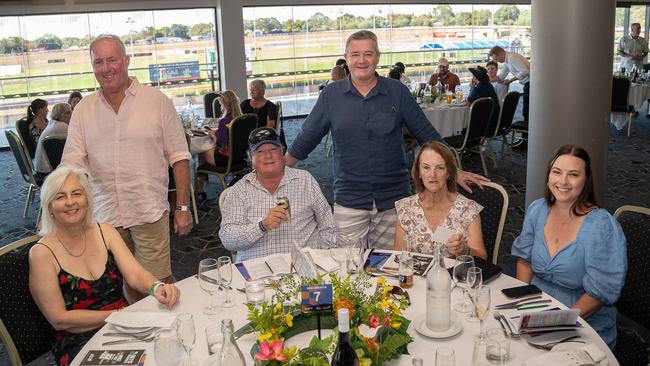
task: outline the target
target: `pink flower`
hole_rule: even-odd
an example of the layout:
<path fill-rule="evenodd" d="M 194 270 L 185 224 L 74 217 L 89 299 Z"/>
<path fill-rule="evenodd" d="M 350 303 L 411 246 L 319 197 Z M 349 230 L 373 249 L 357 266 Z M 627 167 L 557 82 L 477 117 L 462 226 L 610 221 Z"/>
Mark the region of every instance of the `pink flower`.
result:
<path fill-rule="evenodd" d="M 377 328 L 379 325 L 379 321 L 376 315 L 371 315 L 368 321 L 371 328 Z"/>
<path fill-rule="evenodd" d="M 390 325 L 392 320 L 393 319 L 389 316 L 386 316 L 384 319 L 384 324 L 386 325 Z"/>
<path fill-rule="evenodd" d="M 255 359 L 256 358 L 263 361 L 272 360 L 276 360 L 282 362 L 286 360 L 287 356 L 283 353 L 284 349 L 284 344 L 282 340 L 276 339 L 270 344 L 266 341 L 260 343 L 259 348 L 260 352 L 255 355 Z"/>

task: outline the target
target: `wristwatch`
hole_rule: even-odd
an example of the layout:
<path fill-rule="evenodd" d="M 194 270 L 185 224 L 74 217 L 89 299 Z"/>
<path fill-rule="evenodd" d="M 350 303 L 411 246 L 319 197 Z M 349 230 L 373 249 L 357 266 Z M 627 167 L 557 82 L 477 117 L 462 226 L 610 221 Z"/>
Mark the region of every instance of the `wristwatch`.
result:
<path fill-rule="evenodd" d="M 176 208 L 177 211 L 190 211 L 190 206 L 188 205 L 181 205 L 177 204 L 175 208 Z"/>

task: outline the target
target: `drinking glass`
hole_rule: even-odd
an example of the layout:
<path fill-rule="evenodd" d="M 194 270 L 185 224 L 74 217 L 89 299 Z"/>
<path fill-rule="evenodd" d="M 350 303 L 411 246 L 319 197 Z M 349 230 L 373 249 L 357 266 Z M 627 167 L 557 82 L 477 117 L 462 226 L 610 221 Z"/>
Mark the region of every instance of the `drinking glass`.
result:
<path fill-rule="evenodd" d="M 467 313 L 471 311 L 472 307 L 468 300 L 466 296 L 467 280 L 467 273 L 470 268 L 475 267 L 474 258 L 468 255 L 461 255 L 456 258 L 456 262 L 453 269 L 453 281 L 457 287 L 461 288 L 462 292 L 462 301 L 454 305 L 454 310 L 463 313 Z"/>
<path fill-rule="evenodd" d="M 436 350 L 436 359 L 435 366 L 455 366 L 455 353 L 453 348 L 449 347 L 438 347 Z"/>
<path fill-rule="evenodd" d="M 336 241 L 336 247 L 330 248 L 330 254 L 333 259 L 339 264 L 339 272 L 341 277 L 347 276 L 347 270 L 348 248 L 354 244 L 354 240 L 350 237 L 338 231 Z"/>
<path fill-rule="evenodd" d="M 472 267 L 468 269 L 466 282 L 467 290 L 470 294 L 470 300 L 472 295 L 472 291 L 474 291 L 482 285 L 482 272 L 481 268 L 477 267 Z M 471 322 L 475 322 L 479 320 L 475 315 L 475 311 L 471 311 L 470 316 L 466 319 Z"/>
<path fill-rule="evenodd" d="M 352 246 L 349 247 L 348 252 L 348 257 L 351 263 L 350 270 L 351 273 L 358 273 L 361 267 L 363 258 L 363 254 L 365 253 L 366 245 L 366 241 L 365 237 L 359 239 L 354 241 Z"/>
<path fill-rule="evenodd" d="M 259 281 L 252 280 L 247 282 L 245 286 L 245 290 L 246 298 L 248 304 L 257 305 L 261 305 L 265 300 L 265 286 L 263 282 Z"/>
<path fill-rule="evenodd" d="M 221 329 L 221 325 L 218 323 L 214 323 L 209 325 L 205 327 L 206 338 L 208 349 L 210 355 L 217 354 L 220 352 L 224 341 L 223 334 Z"/>
<path fill-rule="evenodd" d="M 176 320 L 176 327 L 178 336 L 187 355 L 187 360 L 186 364 L 192 366 L 191 355 L 191 351 L 194 347 L 196 336 L 195 331 L 195 327 L 193 318 L 192 314 L 184 313 L 178 316 Z"/>
<path fill-rule="evenodd" d="M 154 345 L 154 354 L 157 364 L 163 366 L 176 366 L 181 365 L 184 357 L 184 350 L 175 328 L 162 330 L 158 333 L 153 341 Z"/>
<path fill-rule="evenodd" d="M 220 281 L 217 260 L 213 258 L 209 258 L 200 261 L 199 265 L 198 274 L 199 285 L 202 291 L 206 292 L 210 297 L 210 302 L 204 309 L 204 314 L 209 315 L 214 315 L 220 313 L 221 309 L 215 304 L 214 293 L 218 290 Z M 212 276 L 217 275 L 216 279 L 208 276 L 208 272 Z"/>
<path fill-rule="evenodd" d="M 490 288 L 486 285 L 481 285 L 470 293 L 474 307 L 474 311 L 475 315 L 480 322 L 480 330 L 479 337 L 484 338 L 486 337 L 483 326 L 484 325 L 484 321 L 487 317 L 489 313 L 491 298 Z"/>
<path fill-rule="evenodd" d="M 492 328 L 487 331 L 487 335 L 486 358 L 491 362 L 495 364 L 506 364 L 510 358 L 510 339 L 508 334 L 503 329 L 497 328 Z"/>
<path fill-rule="evenodd" d="M 225 289 L 225 301 L 223 304 L 223 308 L 229 308 L 235 306 L 234 302 L 230 299 L 230 285 L 232 281 L 232 262 L 230 256 L 222 256 L 218 258 L 218 270 L 221 282 L 221 283 Z"/>
<path fill-rule="evenodd" d="M 491 365 L 488 361 L 486 356 L 487 346 L 487 339 L 479 336 L 475 336 L 474 340 L 474 344 L 472 356 L 472 361 L 471 366 L 480 366 Z"/>

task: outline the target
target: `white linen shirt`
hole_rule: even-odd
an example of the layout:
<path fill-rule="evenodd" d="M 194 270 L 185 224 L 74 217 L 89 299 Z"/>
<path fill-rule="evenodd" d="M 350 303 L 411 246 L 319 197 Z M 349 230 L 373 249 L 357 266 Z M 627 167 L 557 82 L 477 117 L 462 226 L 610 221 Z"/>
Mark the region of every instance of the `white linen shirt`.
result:
<path fill-rule="evenodd" d="M 623 52 L 629 55 L 639 55 L 648 52 L 648 44 L 646 40 L 642 37 L 633 38 L 629 35 L 626 35 L 620 38 L 618 48 L 619 52 Z M 643 69 L 643 59 L 639 60 L 633 61 L 629 56 L 621 55 L 621 61 L 619 65 L 619 70 L 625 68 L 627 72 L 630 72 L 635 65 L 641 72 Z"/>
<path fill-rule="evenodd" d="M 108 103 L 100 90 L 81 100 L 74 110 L 69 127 L 68 136 L 61 164 L 76 166 L 89 171 L 95 202 L 95 219 L 99 222 L 106 222 L 116 227 L 128 228 L 134 226 L 156 222 L 169 207 L 167 199 L 169 174 L 168 167 L 179 161 L 191 159 L 180 120 L 170 99 L 157 89 L 139 84 L 135 78 L 130 78 L 131 82 L 117 114 Z"/>
<path fill-rule="evenodd" d="M 522 85 L 529 82 L 530 76 L 530 64 L 528 60 L 523 56 L 519 54 L 510 52 L 506 52 L 505 60 L 498 75 L 500 79 L 504 80 L 510 72 L 516 77 Z"/>
<path fill-rule="evenodd" d="M 258 182 L 255 172 L 248 174 L 228 190 L 222 209 L 222 220 L 219 235 L 225 248 L 237 252 L 237 262 L 266 256 L 277 253 L 289 253 L 293 241 L 300 247 L 327 248 L 334 245 L 336 226 L 331 209 L 318 184 L 308 171 L 285 167 L 284 175 L 276 191 L 272 194 Z M 276 200 L 279 196 L 289 198 L 290 210 L 290 220 L 282 222 L 278 228 L 263 233 L 258 223 L 265 217 L 269 209 L 277 205 Z"/>

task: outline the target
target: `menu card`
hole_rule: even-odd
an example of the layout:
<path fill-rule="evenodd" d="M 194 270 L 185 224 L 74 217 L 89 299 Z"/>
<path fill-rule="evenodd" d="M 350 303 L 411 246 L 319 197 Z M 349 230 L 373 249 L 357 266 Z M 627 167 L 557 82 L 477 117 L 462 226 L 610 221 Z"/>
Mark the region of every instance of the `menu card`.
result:
<path fill-rule="evenodd" d="M 90 350 L 81 361 L 80 366 L 97 366 L 101 365 L 122 366 L 130 366 L 132 365 L 137 366 L 144 365 L 146 356 L 145 354 L 145 350 Z"/>
<path fill-rule="evenodd" d="M 556 310 L 550 310 L 528 313 L 524 313 L 520 318 L 518 326 L 521 333 L 531 333 L 569 330 L 578 328 L 582 326 L 577 320 L 580 313 L 578 309 Z"/>
<path fill-rule="evenodd" d="M 291 266 L 282 254 L 261 258 L 254 259 L 234 264 L 246 281 L 255 280 L 270 277 L 279 276 L 291 273 Z"/>

